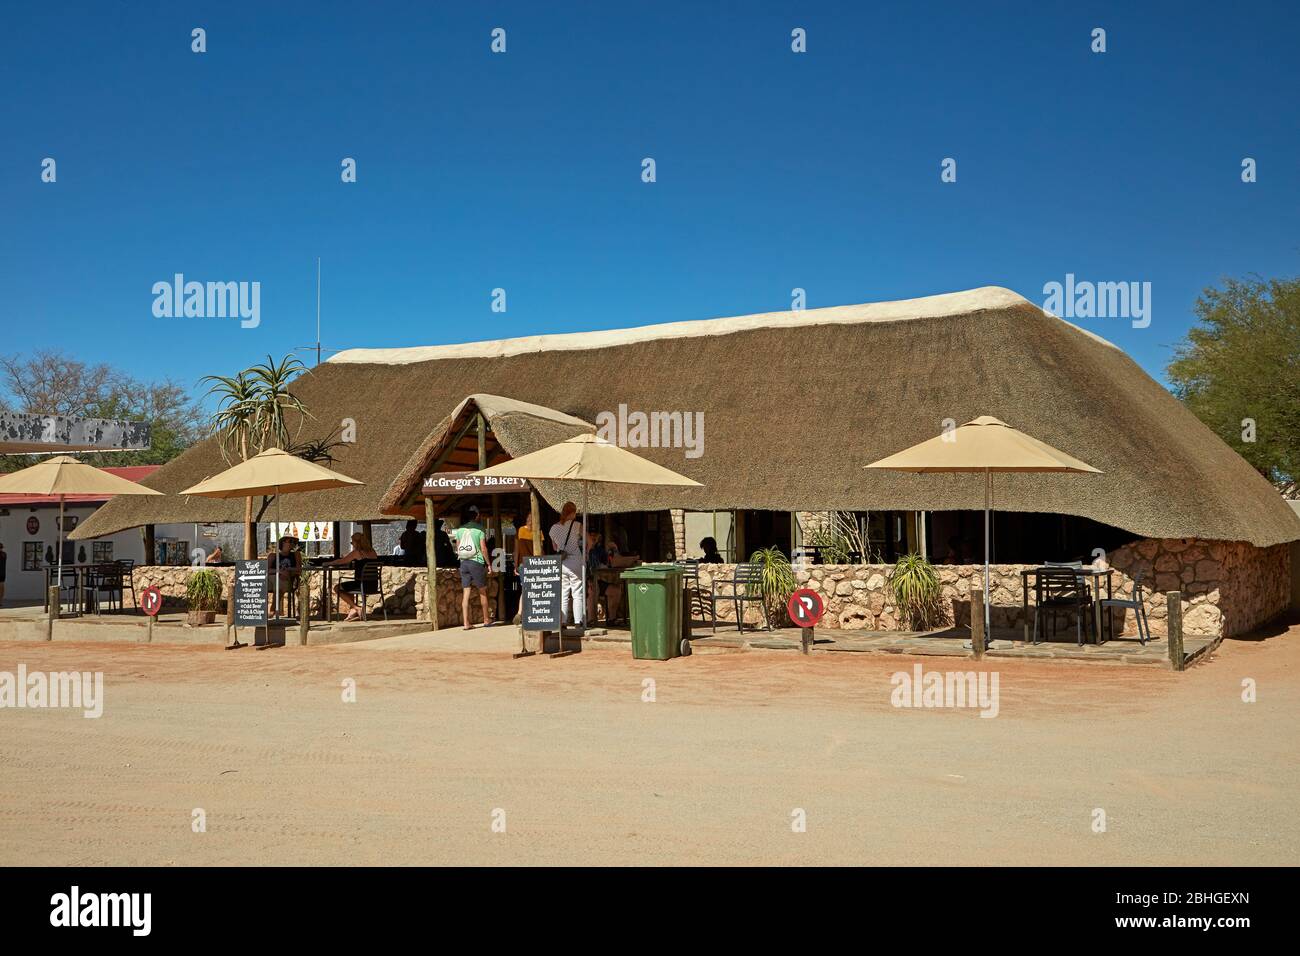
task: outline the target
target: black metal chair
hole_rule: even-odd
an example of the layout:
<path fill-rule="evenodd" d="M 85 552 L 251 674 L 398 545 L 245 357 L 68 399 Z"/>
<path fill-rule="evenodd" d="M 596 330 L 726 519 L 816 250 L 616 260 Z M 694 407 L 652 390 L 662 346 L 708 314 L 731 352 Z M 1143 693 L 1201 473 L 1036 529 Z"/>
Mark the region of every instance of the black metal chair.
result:
<path fill-rule="evenodd" d="M 58 577 L 58 592 L 60 612 L 66 602 L 70 613 L 75 613 L 80 610 L 78 589 L 80 578 L 80 572 L 74 567 L 64 567 Z M 58 574 L 57 567 L 54 574 Z M 67 596 L 65 602 L 65 591 Z"/>
<path fill-rule="evenodd" d="M 761 606 L 767 631 L 771 631 L 772 627 L 766 603 L 762 591 L 762 569 L 760 565 L 751 563 L 736 564 L 732 580 L 716 583 L 714 592 L 710 596 L 713 607 L 713 616 L 716 623 L 716 606 L 719 601 L 730 601 L 735 611 L 738 631 L 743 633 L 744 623 L 743 611 L 745 603 L 756 603 Z M 730 584 L 731 590 L 728 594 L 717 589 Z"/>
<path fill-rule="evenodd" d="M 101 613 L 100 595 L 105 595 L 109 611 L 113 609 L 115 601 L 119 611 L 123 610 L 123 570 L 115 564 L 110 564 L 88 568 L 85 573 L 85 579 L 82 589 L 82 606 L 88 611 L 92 610 L 97 615 Z"/>
<path fill-rule="evenodd" d="M 381 600 L 380 604 L 385 622 L 387 619 L 386 597 L 383 590 L 382 559 L 366 559 L 351 562 L 354 570 L 353 587 L 346 590 L 357 595 L 359 613 L 362 621 L 368 620 L 367 601 L 368 596 L 378 594 Z"/>
<path fill-rule="evenodd" d="M 135 564 L 135 559 L 118 559 L 114 562 L 122 571 L 122 584 L 124 592 L 130 591 L 132 598 L 133 609 L 137 609 L 138 605 L 133 585 L 133 571 Z"/>
<path fill-rule="evenodd" d="M 1078 645 L 1082 647 L 1085 632 L 1092 629 L 1089 623 L 1093 602 L 1088 581 L 1071 567 L 1045 566 L 1036 575 L 1036 596 L 1034 626 L 1032 644 L 1039 643 L 1040 622 L 1045 614 L 1048 618 L 1046 629 L 1048 639 L 1056 633 L 1057 614 L 1074 612 L 1076 616 L 1076 636 Z"/>
<path fill-rule="evenodd" d="M 1142 589 L 1143 571 L 1137 571 L 1133 576 L 1133 590 L 1131 598 L 1107 598 L 1100 600 L 1099 604 L 1110 636 L 1114 637 L 1114 623 L 1111 610 L 1133 610 L 1140 643 L 1145 646 L 1151 636 Z"/>
<path fill-rule="evenodd" d="M 712 586 L 706 589 L 701 583 L 699 573 L 699 560 L 689 559 L 676 562 L 683 570 L 684 591 L 689 602 L 690 614 L 692 619 L 698 616 L 699 620 L 710 622 L 714 633 L 717 629 L 717 621 L 716 606 L 713 600 L 714 592 Z"/>

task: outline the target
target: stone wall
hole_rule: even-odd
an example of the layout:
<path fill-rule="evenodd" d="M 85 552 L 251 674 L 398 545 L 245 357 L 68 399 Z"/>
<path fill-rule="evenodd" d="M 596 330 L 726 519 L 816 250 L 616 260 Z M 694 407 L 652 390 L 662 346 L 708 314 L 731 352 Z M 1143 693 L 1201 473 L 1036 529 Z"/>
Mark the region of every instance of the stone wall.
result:
<path fill-rule="evenodd" d="M 389 615 L 427 619 L 427 569 L 414 567 L 384 567 L 382 571 L 384 600 Z M 137 566 L 133 571 L 133 583 L 137 596 L 143 588 L 156 584 L 162 591 L 165 609 L 173 610 L 186 608 L 185 594 L 188 577 L 195 569 L 188 566 Z M 461 619 L 461 588 L 458 570 L 440 568 L 438 572 L 438 608 L 439 628 L 459 624 Z M 222 579 L 225 593 L 229 592 L 233 577 L 234 567 L 212 568 Z M 499 577 L 491 577 L 488 582 L 491 610 L 495 612 Z M 471 602 L 471 623 L 481 623 L 480 606 L 475 593 Z M 313 601 L 318 598 L 322 575 L 312 574 Z M 370 597 L 368 615 L 378 613 L 379 595 Z M 345 572 L 333 578 L 335 582 L 351 576 Z"/>
<path fill-rule="evenodd" d="M 1166 590 L 1182 591 L 1184 633 L 1210 637 L 1240 635 L 1283 613 L 1290 603 L 1290 551 L 1286 545 L 1263 549 L 1239 542 L 1209 542 L 1186 539 L 1143 539 L 1116 550 L 1107 557 L 1114 571 L 1113 592 L 1116 597 L 1132 597 L 1132 575 L 1142 570 L 1144 602 L 1153 635 L 1166 636 L 1167 613 Z M 795 572 L 798 585 L 819 591 L 826 604 L 825 625 L 842 629 L 905 630 L 909 627 L 890 597 L 886 582 L 892 565 L 811 565 Z M 983 588 L 983 565 L 938 565 L 943 623 L 969 626 L 971 591 Z M 1022 573 L 1030 565 L 995 565 L 990 568 L 990 620 L 995 629 L 1022 626 Z M 731 578 L 734 565 L 700 565 L 701 584 L 706 588 Z M 734 606 L 725 601 L 718 604 L 718 621 L 735 622 Z M 757 625 L 762 619 L 757 604 L 745 607 L 746 622 Z M 1123 634 L 1136 634 L 1135 616 L 1127 612 L 1123 618 Z M 719 593 L 730 593 L 729 585 Z"/>

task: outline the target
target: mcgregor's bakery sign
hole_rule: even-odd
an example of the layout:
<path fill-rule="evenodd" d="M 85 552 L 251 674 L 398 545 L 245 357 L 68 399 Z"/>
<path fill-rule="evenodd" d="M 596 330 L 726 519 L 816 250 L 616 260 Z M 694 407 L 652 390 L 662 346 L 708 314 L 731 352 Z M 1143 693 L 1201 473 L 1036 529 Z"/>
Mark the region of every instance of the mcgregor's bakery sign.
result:
<path fill-rule="evenodd" d="M 431 497 L 455 496 L 469 494 L 496 494 L 529 492 L 527 479 L 503 477 L 483 477 L 467 472 L 449 472 L 431 475 L 424 479 L 422 491 L 423 495 Z"/>

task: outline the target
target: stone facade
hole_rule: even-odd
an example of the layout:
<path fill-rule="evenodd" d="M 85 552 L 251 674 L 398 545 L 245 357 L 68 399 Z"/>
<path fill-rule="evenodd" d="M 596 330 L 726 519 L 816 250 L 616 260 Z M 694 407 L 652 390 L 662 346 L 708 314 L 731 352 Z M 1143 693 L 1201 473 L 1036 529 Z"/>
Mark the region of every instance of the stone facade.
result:
<path fill-rule="evenodd" d="M 1190 635 L 1216 637 L 1243 634 L 1286 611 L 1291 601 L 1291 553 L 1288 545 L 1262 549 L 1241 542 L 1216 542 L 1187 539 L 1141 539 L 1109 554 L 1115 596 L 1130 597 L 1133 589 L 1132 576 L 1141 570 L 1149 622 L 1154 636 L 1166 635 L 1167 609 L 1165 591 L 1182 591 L 1184 631 Z M 818 590 L 826 602 L 825 626 L 844 629 L 905 630 L 909 627 L 890 597 L 886 583 L 892 565 L 811 565 L 795 572 L 798 584 Z M 385 567 L 383 573 L 385 600 L 390 615 L 427 619 L 425 568 Z M 969 625 L 971 591 L 982 587 L 983 565 L 938 566 L 944 624 Z M 995 628 L 1021 626 L 1021 572 L 1027 565 L 995 565 L 990 569 L 991 621 Z M 184 608 L 185 585 L 192 567 L 141 566 L 133 570 L 135 593 L 152 584 L 161 587 L 167 607 Z M 438 625 L 444 627 L 459 624 L 461 593 L 458 571 L 438 569 Z M 699 565 L 701 584 L 705 590 L 732 578 L 734 564 Z M 718 602 L 718 621 L 734 622 L 735 612 L 729 601 Z M 757 604 L 745 607 L 746 622 L 759 625 L 763 619 Z M 1136 633 L 1133 614 L 1123 616 L 1124 634 Z M 217 568 L 227 589 L 233 577 L 233 568 Z M 494 610 L 499 577 L 488 580 Z M 478 600 L 471 602 L 471 622 L 479 623 Z"/>
<path fill-rule="evenodd" d="M 1195 541 L 1188 539 L 1143 539 L 1116 550 L 1107 558 L 1114 569 L 1113 587 L 1115 596 L 1131 597 L 1133 589 L 1132 575 L 1141 570 L 1147 615 L 1153 635 L 1165 637 L 1167 616 L 1166 590 L 1182 591 L 1185 634 L 1212 637 L 1237 635 L 1251 630 L 1286 610 L 1290 600 L 1290 559 L 1288 546 L 1260 549 L 1244 543 Z M 819 591 L 826 604 L 825 625 L 842 629 L 905 630 L 909 628 L 889 594 L 887 581 L 892 565 L 811 565 L 795 572 L 798 585 Z M 983 565 L 936 566 L 941 586 L 940 604 L 945 624 L 969 625 L 971 591 L 982 589 Z M 1022 626 L 1022 573 L 1029 565 L 995 565 L 990 568 L 991 623 L 995 629 Z M 730 579 L 734 565 L 700 565 L 701 585 L 705 588 Z M 729 602 L 718 602 L 718 621 L 735 622 L 735 612 Z M 762 623 L 757 604 L 744 609 L 747 623 Z M 1123 634 L 1136 634 L 1136 624 L 1132 613 L 1123 616 Z"/>
<path fill-rule="evenodd" d="M 384 600 L 389 615 L 427 620 L 427 569 L 413 567 L 384 567 L 382 571 Z M 195 569 L 188 566 L 138 566 L 133 571 L 133 583 L 137 596 L 143 588 L 156 584 L 163 593 L 165 609 L 182 609 L 186 606 L 185 595 L 188 577 Z M 458 570 L 440 568 L 438 572 L 438 627 L 445 627 L 459 624 L 461 611 L 461 588 Z M 226 594 L 229 590 L 235 570 L 231 567 L 211 569 L 221 576 Z M 492 576 L 488 583 L 491 609 L 495 611 L 495 602 L 500 579 Z M 481 623 L 481 613 L 476 594 L 471 602 L 471 623 Z M 312 575 L 313 599 L 319 594 L 321 575 Z M 378 610 L 379 599 L 376 595 L 371 598 L 368 612 L 372 617 Z"/>

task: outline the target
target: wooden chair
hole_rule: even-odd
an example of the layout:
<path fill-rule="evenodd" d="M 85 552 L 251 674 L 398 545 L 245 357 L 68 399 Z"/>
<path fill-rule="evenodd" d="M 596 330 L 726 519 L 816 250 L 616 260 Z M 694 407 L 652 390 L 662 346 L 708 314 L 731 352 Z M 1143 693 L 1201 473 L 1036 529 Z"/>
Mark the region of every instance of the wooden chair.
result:
<path fill-rule="evenodd" d="M 1147 618 L 1142 586 L 1143 572 L 1138 570 L 1133 576 L 1133 592 L 1131 598 L 1103 598 L 1099 603 L 1111 637 L 1114 637 L 1114 622 L 1110 612 L 1116 609 L 1133 611 L 1140 643 L 1145 646 L 1152 635 Z"/>

